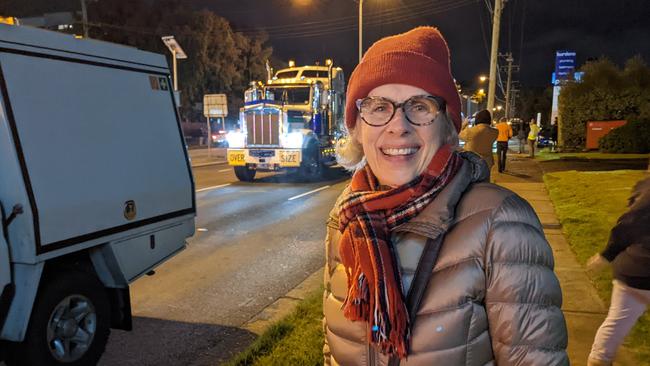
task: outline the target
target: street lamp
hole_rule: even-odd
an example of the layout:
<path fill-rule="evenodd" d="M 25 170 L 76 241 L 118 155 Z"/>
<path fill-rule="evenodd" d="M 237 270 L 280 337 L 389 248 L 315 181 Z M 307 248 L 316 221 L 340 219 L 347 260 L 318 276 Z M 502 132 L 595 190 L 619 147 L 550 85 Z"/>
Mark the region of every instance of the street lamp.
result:
<path fill-rule="evenodd" d="M 480 75 L 479 77 L 479 81 L 482 83 L 486 81 L 488 78 L 488 77 L 484 75 Z"/>
<path fill-rule="evenodd" d="M 161 38 L 163 42 L 168 48 L 172 54 L 173 64 L 173 90 L 178 92 L 177 77 L 177 59 L 187 59 L 187 56 L 183 50 L 173 36 L 165 36 Z"/>
<path fill-rule="evenodd" d="M 359 10 L 358 14 L 359 22 L 359 32 L 358 36 L 359 40 L 359 51 L 358 49 L 359 55 L 359 63 L 361 63 L 363 51 L 362 35 L 363 23 L 363 0 L 358 0 L 359 4 Z"/>

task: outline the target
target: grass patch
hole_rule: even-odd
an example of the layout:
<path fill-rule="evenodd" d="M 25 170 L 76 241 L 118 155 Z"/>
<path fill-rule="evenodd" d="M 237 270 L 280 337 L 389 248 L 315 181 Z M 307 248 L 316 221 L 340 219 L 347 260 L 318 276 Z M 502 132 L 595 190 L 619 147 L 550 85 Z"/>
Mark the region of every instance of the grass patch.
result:
<path fill-rule="evenodd" d="M 575 159 L 588 160 L 609 160 L 632 159 L 646 159 L 650 158 L 650 154 L 618 154 L 612 153 L 590 152 L 562 153 L 551 152 L 549 149 L 541 149 L 537 155 L 536 153 L 535 159 L 543 161 L 552 160 L 571 160 Z"/>
<path fill-rule="evenodd" d="M 608 241 L 610 230 L 615 224 L 619 216 L 625 212 L 628 198 L 635 183 L 644 177 L 644 171 L 628 170 L 599 172 L 585 172 L 569 171 L 544 174 L 544 181 L 549 192 L 565 235 L 579 262 L 584 265 L 589 257 L 603 249 Z M 630 350 L 636 354 L 638 360 L 642 360 L 639 365 L 650 366 L 650 313 L 646 312 L 626 339 L 625 344 Z M 611 287 L 612 276 L 611 271 L 605 271 L 601 273 L 588 273 L 598 291 L 599 295 L 608 303 L 611 295 Z"/>
<path fill-rule="evenodd" d="M 323 359 L 322 351 L 323 343 L 322 318 L 322 307 L 323 291 L 322 286 L 301 301 L 294 312 L 269 328 L 247 349 L 225 364 L 227 366 L 239 366 L 302 365 L 323 365 Z"/>

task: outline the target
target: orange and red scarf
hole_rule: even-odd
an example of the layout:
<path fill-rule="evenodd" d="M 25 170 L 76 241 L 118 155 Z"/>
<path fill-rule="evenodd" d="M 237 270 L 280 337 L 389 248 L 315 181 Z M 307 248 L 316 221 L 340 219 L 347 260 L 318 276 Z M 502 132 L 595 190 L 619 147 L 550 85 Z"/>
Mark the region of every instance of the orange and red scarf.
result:
<path fill-rule="evenodd" d="M 348 282 L 348 292 L 343 308 L 345 318 L 354 321 L 366 321 L 368 325 L 368 338 L 371 343 L 376 344 L 382 353 L 405 358 L 409 352 L 410 329 L 408 312 L 401 284 L 401 276 L 391 239 L 391 233 L 394 228 L 418 215 L 452 179 L 461 167 L 463 160 L 448 144 L 438 150 L 425 170 L 420 176 L 405 185 L 388 190 L 379 190 L 379 183 L 368 165 L 356 172 L 352 177 L 350 193 L 341 201 L 339 208 L 340 230 L 342 234 L 340 241 L 340 255 L 347 274 Z"/>

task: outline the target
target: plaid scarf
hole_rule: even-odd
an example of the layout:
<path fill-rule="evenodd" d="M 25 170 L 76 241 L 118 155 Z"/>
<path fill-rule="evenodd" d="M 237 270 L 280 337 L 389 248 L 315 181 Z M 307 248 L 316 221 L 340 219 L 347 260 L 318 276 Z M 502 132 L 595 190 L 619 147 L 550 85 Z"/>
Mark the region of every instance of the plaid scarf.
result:
<path fill-rule="evenodd" d="M 340 241 L 340 256 L 347 273 L 348 283 L 348 293 L 343 306 L 344 315 L 348 319 L 354 321 L 362 320 L 368 322 L 368 338 L 370 343 L 374 343 L 382 353 L 405 358 L 409 352 L 410 329 L 408 313 L 401 285 L 401 276 L 392 244 L 390 239 L 392 230 L 419 214 L 453 178 L 464 161 L 448 144 L 438 150 L 425 170 L 420 176 L 405 185 L 388 190 L 378 191 L 379 183 L 368 165 L 356 172 L 351 180 L 351 191 L 341 202 L 339 206 L 340 230 L 342 234 Z"/>

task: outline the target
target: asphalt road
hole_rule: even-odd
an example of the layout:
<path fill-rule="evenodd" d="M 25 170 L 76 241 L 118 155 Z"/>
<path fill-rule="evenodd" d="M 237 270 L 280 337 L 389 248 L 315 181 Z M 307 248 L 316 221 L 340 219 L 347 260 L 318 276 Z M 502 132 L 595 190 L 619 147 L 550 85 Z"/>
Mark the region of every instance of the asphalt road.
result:
<path fill-rule="evenodd" d="M 303 183 L 296 175 L 280 173 L 260 173 L 253 184 L 237 182 L 231 167 L 220 164 L 194 168 L 197 193 L 196 233 L 188 242 L 188 248 L 158 268 L 155 275 L 137 280 L 131 287 L 132 306 L 134 318 L 133 332 L 113 330 L 100 366 L 155 365 L 217 365 L 245 347 L 254 339 L 254 335 L 238 327 L 298 284 L 322 265 L 324 260 L 325 219 L 348 177 L 341 169 L 331 169 L 320 182 Z M 318 190 L 301 197 L 295 196 Z"/>

